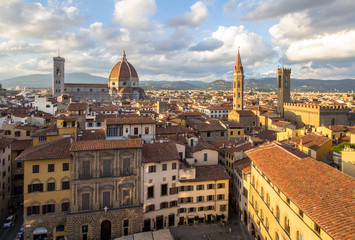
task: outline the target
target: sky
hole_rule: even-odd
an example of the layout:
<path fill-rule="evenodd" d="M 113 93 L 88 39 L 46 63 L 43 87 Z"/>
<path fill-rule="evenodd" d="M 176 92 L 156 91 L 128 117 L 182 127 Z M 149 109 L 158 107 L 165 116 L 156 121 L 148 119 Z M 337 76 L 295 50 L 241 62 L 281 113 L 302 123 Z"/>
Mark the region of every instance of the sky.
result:
<path fill-rule="evenodd" d="M 140 80 L 193 80 L 210 81 L 222 79 L 231 81 L 238 50 L 239 49 L 244 69 L 245 78 L 253 78 L 276 77 L 276 68 L 283 66 L 292 69 L 292 78 L 341 79 L 355 77 L 355 0 L 208 0 L 204 1 L 146 0 L 8 0 L 0 2 L 0 80 L 23 75 L 52 73 L 52 58 L 59 54 L 66 59 L 65 72 L 83 72 L 108 78 L 112 68 L 120 59 L 124 49 L 128 60 L 137 70 Z"/>

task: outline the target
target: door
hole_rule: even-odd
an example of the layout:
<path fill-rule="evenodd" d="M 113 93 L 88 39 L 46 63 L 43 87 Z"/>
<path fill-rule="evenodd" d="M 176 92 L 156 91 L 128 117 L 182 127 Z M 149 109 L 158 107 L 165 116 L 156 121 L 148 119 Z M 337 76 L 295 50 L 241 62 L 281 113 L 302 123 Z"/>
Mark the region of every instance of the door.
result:
<path fill-rule="evenodd" d="M 170 214 L 169 217 L 169 227 L 174 226 L 175 226 L 175 214 Z"/>
<path fill-rule="evenodd" d="M 110 240 L 111 238 L 111 222 L 107 220 L 106 220 L 101 223 L 101 240 Z"/>
<path fill-rule="evenodd" d="M 163 215 L 158 216 L 156 218 L 157 230 L 164 228 L 164 224 L 163 217 L 164 219 Z"/>

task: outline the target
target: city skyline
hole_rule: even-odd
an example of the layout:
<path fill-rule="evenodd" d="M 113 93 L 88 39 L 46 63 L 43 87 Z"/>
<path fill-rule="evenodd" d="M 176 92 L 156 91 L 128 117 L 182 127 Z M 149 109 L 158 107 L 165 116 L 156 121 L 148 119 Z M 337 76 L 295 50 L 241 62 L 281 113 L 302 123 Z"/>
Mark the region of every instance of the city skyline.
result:
<path fill-rule="evenodd" d="M 1 3 L 0 16 L 0 63 L 0 79 L 38 73 L 51 73 L 52 57 L 59 54 L 66 59 L 66 72 L 84 72 L 107 78 L 113 65 L 121 59 L 122 49 L 126 50 L 128 60 L 138 68 L 140 80 L 196 80 L 209 81 L 217 79 L 231 80 L 237 52 L 239 46 L 246 78 L 274 77 L 277 66 L 284 65 L 293 69 L 292 74 L 293 78 L 308 78 L 335 79 L 352 78 L 354 74 L 355 38 L 354 17 L 351 10 L 355 8 L 355 3 L 347 0 L 305 1 L 289 2 L 285 0 L 275 1 L 270 0 L 253 2 L 232 0 L 226 1 L 186 1 L 180 2 L 156 0 L 123 0 L 119 1 L 107 0 L 98 2 L 94 1 L 30 1 L 14 0 Z"/>

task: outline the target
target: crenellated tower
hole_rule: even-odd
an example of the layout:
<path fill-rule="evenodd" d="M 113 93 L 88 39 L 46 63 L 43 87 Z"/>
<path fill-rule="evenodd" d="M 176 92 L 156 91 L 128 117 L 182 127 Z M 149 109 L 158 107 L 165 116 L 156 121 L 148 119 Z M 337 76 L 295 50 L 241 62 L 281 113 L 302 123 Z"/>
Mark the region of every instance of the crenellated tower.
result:
<path fill-rule="evenodd" d="M 243 110 L 243 98 L 244 82 L 244 78 L 243 67 L 241 61 L 239 49 L 238 48 L 238 53 L 236 63 L 234 68 L 233 79 L 233 109 L 236 110 Z"/>
<path fill-rule="evenodd" d="M 277 74 L 277 111 L 283 118 L 284 116 L 284 103 L 290 103 L 290 97 L 291 69 L 289 68 L 285 68 L 281 67 L 283 68 L 278 68 L 276 72 Z"/>
<path fill-rule="evenodd" d="M 53 57 L 53 81 L 52 86 L 53 96 L 56 97 L 62 95 L 64 91 L 64 73 L 65 75 L 64 69 L 65 63 L 65 59 L 59 56 L 57 57 Z"/>

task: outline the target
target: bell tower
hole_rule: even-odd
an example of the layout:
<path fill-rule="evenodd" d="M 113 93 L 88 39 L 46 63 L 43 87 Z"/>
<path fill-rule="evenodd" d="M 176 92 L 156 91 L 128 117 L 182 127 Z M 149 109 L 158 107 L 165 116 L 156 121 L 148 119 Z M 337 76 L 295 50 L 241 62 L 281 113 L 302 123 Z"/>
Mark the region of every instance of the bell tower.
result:
<path fill-rule="evenodd" d="M 65 59 L 60 57 L 58 53 L 58 57 L 53 57 L 53 81 L 52 86 L 53 96 L 56 97 L 62 95 L 64 92 L 64 73 Z"/>
<path fill-rule="evenodd" d="M 277 112 L 282 115 L 280 116 L 283 117 L 284 115 L 284 103 L 289 103 L 290 101 L 290 94 L 291 72 L 291 68 L 285 68 L 281 67 L 283 68 L 278 68 L 276 72 L 277 74 Z"/>
<path fill-rule="evenodd" d="M 238 53 L 236 63 L 234 68 L 233 79 L 233 109 L 236 110 L 243 110 L 243 98 L 244 82 L 244 78 L 243 67 L 241 61 L 239 49 L 238 48 Z"/>

